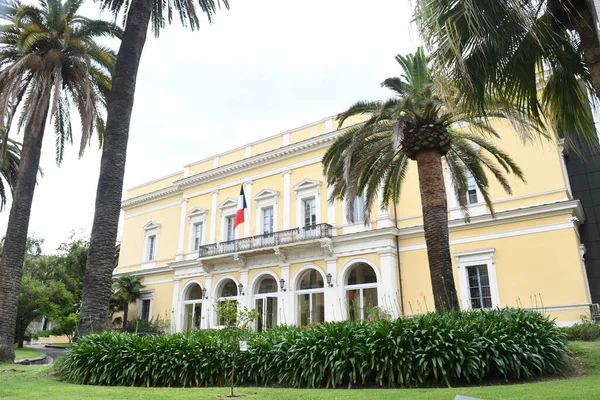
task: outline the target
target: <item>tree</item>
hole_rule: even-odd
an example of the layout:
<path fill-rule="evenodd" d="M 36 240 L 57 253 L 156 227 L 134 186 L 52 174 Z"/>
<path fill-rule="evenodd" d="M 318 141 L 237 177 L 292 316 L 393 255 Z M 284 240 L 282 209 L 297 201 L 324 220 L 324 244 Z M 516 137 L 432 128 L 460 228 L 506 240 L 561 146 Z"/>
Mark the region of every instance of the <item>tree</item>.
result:
<path fill-rule="evenodd" d="M 17 127 L 24 132 L 22 152 L 4 244 L 3 255 L 0 265 L 0 323 L 0 362 L 14 359 L 13 339 L 30 215 L 46 122 L 49 116 L 53 123 L 56 134 L 56 159 L 59 164 L 62 159 L 65 144 L 72 142 L 71 107 L 75 108 L 81 120 L 82 128 L 80 156 L 95 130 L 101 137 L 104 130 L 104 123 L 100 112 L 105 107 L 106 99 L 111 87 L 111 77 L 115 56 L 110 50 L 93 42 L 96 38 L 109 35 L 119 35 L 119 30 L 114 24 L 103 21 L 87 19 L 76 14 L 83 0 L 48 0 L 40 2 L 40 7 L 22 5 L 17 1 L 2 4 L 0 8 L 0 18 L 6 22 L 0 29 L 0 131 L 7 133 L 16 110 L 23 109 Z"/>
<path fill-rule="evenodd" d="M 53 330 L 54 333 L 58 335 L 65 335 L 68 339 L 71 344 L 75 330 L 76 331 L 79 318 L 78 314 L 71 313 L 67 316 L 62 316 L 58 318 L 57 325 Z"/>
<path fill-rule="evenodd" d="M 4 147 L 4 142 L 6 142 L 6 151 L 0 160 L 0 211 L 3 210 L 6 204 L 6 199 L 7 189 L 9 189 L 12 194 L 16 185 L 19 165 L 20 161 L 21 144 L 9 138 L 0 138 L 0 148 Z"/>
<path fill-rule="evenodd" d="M 109 301 L 111 294 L 113 263 L 123 186 L 130 122 L 134 99 L 137 74 L 149 24 L 152 20 L 152 28 L 156 37 L 167 21 L 172 22 L 173 10 L 178 13 L 182 24 L 194 30 L 199 28 L 199 21 L 196 8 L 192 1 L 138 0 L 100 0 L 103 8 L 112 11 L 116 15 L 125 8 L 127 14 L 124 32 L 117 58 L 113 80 L 113 85 L 107 110 L 107 120 L 105 138 L 103 145 L 100 173 L 97 188 L 95 212 L 91 234 L 89 257 L 84 284 L 84 295 L 82 304 L 80 333 L 84 335 L 93 331 L 102 331 L 110 328 Z M 221 0 L 198 0 L 199 7 L 211 23 Z M 228 0 L 222 0 L 225 7 L 229 8 Z"/>
<path fill-rule="evenodd" d="M 546 132 L 548 123 L 555 132 L 561 131 L 586 138 L 589 142 L 598 143 L 589 101 L 600 96 L 600 53 L 599 32 L 594 21 L 593 0 L 552 0 L 544 1 L 522 0 L 416 0 L 415 16 L 421 35 L 432 52 L 433 67 L 437 74 L 450 82 L 465 98 L 465 103 L 484 115 L 488 109 L 493 112 L 498 99 L 506 103 L 516 103 L 535 125 L 538 132 Z"/>
<path fill-rule="evenodd" d="M 416 160 L 423 214 L 423 223 L 432 287 L 436 310 L 458 309 L 458 299 L 453 276 L 449 244 L 447 204 L 442 161 L 444 156 L 457 198 L 467 217 L 468 211 L 465 195 L 468 187 L 466 172 L 470 172 L 488 207 L 493 212 L 485 169 L 489 170 L 507 192 L 511 190 L 502 170 L 523 179 L 522 172 L 509 156 L 484 136 L 498 137 L 497 133 L 486 123 L 472 115 L 456 112 L 461 104 L 455 104 L 449 109 L 432 90 L 433 82 L 423 50 L 419 49 L 414 55 L 395 57 L 403 71 L 402 77 L 387 78 L 381 85 L 394 91 L 396 96 L 386 101 L 358 102 L 337 117 L 340 125 L 349 117 L 361 114 L 369 115 L 367 121 L 350 129 L 339 137 L 324 155 L 323 162 L 327 183 L 334 188 L 330 200 L 345 199 L 347 219 L 353 221 L 354 200 L 359 193 L 365 193 L 364 221 L 369 222 L 370 212 L 380 189 L 384 207 L 399 203 L 402 186 L 410 160 Z M 469 122 L 475 132 L 469 133 L 458 131 L 453 127 L 460 122 Z"/>
<path fill-rule="evenodd" d="M 123 308 L 122 329 L 124 332 L 127 328 L 128 316 L 128 308 L 129 304 L 141 299 L 141 291 L 144 287 L 141 276 L 131 275 L 123 275 L 115 280 L 113 287 L 113 296 L 116 301 L 121 303 Z"/>

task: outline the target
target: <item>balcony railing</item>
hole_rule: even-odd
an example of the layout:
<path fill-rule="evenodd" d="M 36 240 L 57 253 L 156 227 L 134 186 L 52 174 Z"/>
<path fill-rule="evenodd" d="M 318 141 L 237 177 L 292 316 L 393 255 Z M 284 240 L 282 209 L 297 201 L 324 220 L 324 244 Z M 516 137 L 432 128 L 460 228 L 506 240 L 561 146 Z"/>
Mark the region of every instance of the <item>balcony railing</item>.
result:
<path fill-rule="evenodd" d="M 253 236 L 245 238 L 206 245 L 199 248 L 199 256 L 200 258 L 246 251 L 283 245 L 323 238 L 330 238 L 332 235 L 332 226 L 324 223 L 309 226 Z"/>

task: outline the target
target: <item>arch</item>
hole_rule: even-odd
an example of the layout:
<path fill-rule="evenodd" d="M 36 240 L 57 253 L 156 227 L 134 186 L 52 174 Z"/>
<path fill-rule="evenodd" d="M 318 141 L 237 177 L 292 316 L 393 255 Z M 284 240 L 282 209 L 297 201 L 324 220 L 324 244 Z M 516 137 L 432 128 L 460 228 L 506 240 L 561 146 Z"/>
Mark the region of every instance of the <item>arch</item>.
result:
<path fill-rule="evenodd" d="M 234 276 L 230 274 L 225 274 L 227 275 L 222 276 L 217 280 L 213 286 L 212 292 L 212 297 L 215 298 L 219 298 L 219 293 L 223 284 L 228 280 L 231 279 L 236 284 L 236 288 L 239 284 L 239 280 Z"/>
<path fill-rule="evenodd" d="M 381 272 L 376 264 L 372 261 L 366 258 L 361 257 L 357 257 L 352 259 L 345 263 L 339 273 L 338 278 L 338 282 L 341 282 L 343 287 L 347 286 L 347 279 L 351 270 L 356 264 L 363 263 L 368 264 L 372 268 L 375 273 L 377 279 L 376 283 L 379 284 L 381 281 Z"/>
<path fill-rule="evenodd" d="M 306 270 L 310 269 L 314 269 L 320 273 L 322 277 L 324 282 L 326 282 L 326 275 L 323 269 L 319 266 L 315 264 L 305 264 L 297 270 L 291 280 L 293 284 L 290 288 L 291 290 L 296 291 L 301 277 Z"/>
<path fill-rule="evenodd" d="M 192 288 L 194 284 L 195 284 L 199 285 L 202 290 L 205 286 L 202 283 L 202 282 L 196 279 L 191 279 L 185 283 L 181 289 L 180 294 L 180 301 L 186 301 L 186 297 L 188 297 L 188 293 Z"/>
<path fill-rule="evenodd" d="M 248 292 L 248 293 L 253 294 L 255 294 L 257 288 L 257 284 L 261 284 L 260 283 L 264 277 L 268 275 L 269 276 L 273 277 L 279 286 L 279 276 L 274 272 L 270 270 L 265 270 L 259 272 L 254 276 L 249 285 Z"/>

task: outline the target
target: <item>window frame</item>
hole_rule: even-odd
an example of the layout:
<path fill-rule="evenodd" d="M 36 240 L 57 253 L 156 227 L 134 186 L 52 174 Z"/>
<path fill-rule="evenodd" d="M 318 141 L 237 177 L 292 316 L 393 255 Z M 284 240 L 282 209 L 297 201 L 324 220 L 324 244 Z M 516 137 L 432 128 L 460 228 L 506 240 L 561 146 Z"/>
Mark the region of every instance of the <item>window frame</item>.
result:
<path fill-rule="evenodd" d="M 468 279 L 468 267 L 483 265 L 487 267 L 488 276 L 492 305 L 491 310 L 501 306 L 500 302 L 496 271 L 495 258 L 495 249 L 489 248 L 461 252 L 453 254 L 456 258 L 458 271 L 458 278 L 461 305 L 463 310 L 471 310 L 470 286 Z"/>
<path fill-rule="evenodd" d="M 268 208 L 273 208 L 273 229 L 272 233 L 279 231 L 278 222 L 278 200 L 279 192 L 271 189 L 261 189 L 253 198 L 256 209 L 256 219 L 255 234 L 260 235 L 265 234 L 264 229 L 264 210 Z"/>
<path fill-rule="evenodd" d="M 305 206 L 304 202 L 309 199 L 314 198 L 315 202 L 315 221 L 314 225 L 317 225 L 323 222 L 321 212 L 321 181 L 310 179 L 304 179 L 292 187 L 296 196 L 296 212 L 295 216 L 296 220 L 296 227 L 300 229 L 305 229 L 305 217 L 304 212 Z"/>
<path fill-rule="evenodd" d="M 308 294 L 309 296 L 309 317 L 308 326 L 318 322 L 312 321 L 314 311 L 313 306 L 313 294 L 323 293 L 323 302 L 324 306 L 323 313 L 323 321 L 317 323 L 322 323 L 327 322 L 325 311 L 327 304 L 325 293 L 326 283 L 327 282 L 326 278 L 321 271 L 313 266 L 310 266 L 302 270 L 298 271 L 297 279 L 295 283 L 295 289 L 294 293 L 295 299 L 296 324 L 301 327 L 301 313 L 299 312 L 300 296 Z M 316 273 L 320 275 L 323 282 L 323 288 L 300 289 L 300 285 L 304 274 L 311 270 L 315 270 Z"/>
<path fill-rule="evenodd" d="M 142 268 L 150 268 L 156 266 L 158 255 L 159 236 L 159 232 L 160 224 L 153 221 L 150 221 L 143 227 L 144 231 L 144 246 L 142 262 Z M 154 238 L 154 241 L 152 251 L 152 257 L 150 257 L 150 248 L 151 238 Z"/>
<path fill-rule="evenodd" d="M 152 312 L 153 310 L 153 290 L 145 290 L 141 291 L 141 296 L 139 302 L 138 313 L 137 317 L 139 319 L 143 317 L 143 302 L 145 301 L 149 301 L 148 314 L 148 322 L 153 316 Z"/>
<path fill-rule="evenodd" d="M 348 314 L 346 320 L 350 320 L 348 299 L 349 300 L 347 292 L 351 290 L 359 290 L 360 312 L 360 319 L 355 321 L 363 320 L 364 322 L 366 315 L 364 308 L 364 289 L 376 289 L 377 297 L 376 296 L 377 306 L 380 306 L 379 301 L 379 296 L 380 292 L 378 275 L 377 272 L 373 266 L 362 261 L 357 261 L 351 265 L 345 273 L 343 290 L 344 292 L 344 299 Z M 349 277 L 354 269 L 358 267 L 363 264 L 372 270 L 376 280 L 375 282 L 348 285 Z"/>
<path fill-rule="evenodd" d="M 206 240 L 207 218 L 208 210 L 200 207 L 195 207 L 187 214 L 188 220 L 188 253 L 197 253 L 199 249 L 195 248 L 196 230 L 196 225 L 200 224 L 202 225 L 201 232 L 201 239 L 199 245 L 199 247 L 203 246 L 207 244 Z"/>

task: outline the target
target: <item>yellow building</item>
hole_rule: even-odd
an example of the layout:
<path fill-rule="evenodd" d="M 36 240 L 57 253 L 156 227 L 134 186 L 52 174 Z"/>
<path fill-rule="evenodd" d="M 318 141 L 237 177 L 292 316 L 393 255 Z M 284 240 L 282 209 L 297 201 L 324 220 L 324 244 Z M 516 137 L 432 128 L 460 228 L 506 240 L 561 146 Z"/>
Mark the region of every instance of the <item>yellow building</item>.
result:
<path fill-rule="evenodd" d="M 129 314 L 148 318 L 159 315 L 171 319 L 171 332 L 219 327 L 220 323 L 213 304 L 227 298 L 259 311 L 262 317 L 256 322 L 256 329 L 282 324 L 306 324 L 337 320 L 368 318 L 375 305 L 395 316 L 420 314 L 434 309 L 424 238 L 416 165 L 410 168 L 400 203 L 388 210 L 375 206 L 370 224 L 347 222 L 341 201 L 330 204 L 320 158 L 345 127 L 338 127 L 334 118 L 328 118 L 184 166 L 181 171 L 129 189 L 127 199 L 122 203 L 124 222 L 119 265 L 114 275 L 133 274 L 143 276 L 145 286 L 144 297 Z M 524 147 L 506 121 L 493 122 L 503 137 L 499 144 L 522 167 L 528 184 L 510 179 L 514 194 L 509 197 L 495 181 L 490 187 L 497 218 L 492 218 L 475 186 L 468 192 L 471 221 L 466 223 L 452 190 L 448 190 L 450 240 L 456 282 L 463 308 L 519 307 L 540 309 L 564 325 L 578 321 L 581 315 L 589 315 L 590 295 L 582 259 L 584 251 L 578 235 L 578 226 L 585 221 L 580 202 L 572 198 L 560 144 L 546 142 Z M 242 184 L 247 202 L 246 222 L 233 230 L 233 221 Z M 357 222 L 364 204 L 359 200 L 354 208 Z"/>

